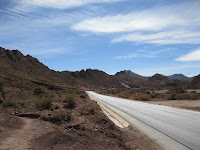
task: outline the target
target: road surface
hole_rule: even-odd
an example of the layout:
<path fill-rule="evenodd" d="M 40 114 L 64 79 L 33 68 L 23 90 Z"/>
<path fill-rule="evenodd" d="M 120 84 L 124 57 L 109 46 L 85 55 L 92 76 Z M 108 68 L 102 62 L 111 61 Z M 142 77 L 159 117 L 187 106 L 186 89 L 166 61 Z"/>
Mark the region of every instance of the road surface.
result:
<path fill-rule="evenodd" d="M 87 94 L 91 96 L 99 102 L 105 105 L 110 109 L 117 113 L 126 120 L 132 125 L 135 126 L 152 139 L 156 141 L 159 145 L 165 149 L 172 150 L 185 150 L 189 149 L 196 150 L 200 150 L 200 113 L 196 112 L 178 109 L 164 106 L 149 104 L 141 102 L 114 97 L 102 95 L 91 91 L 87 91 Z"/>

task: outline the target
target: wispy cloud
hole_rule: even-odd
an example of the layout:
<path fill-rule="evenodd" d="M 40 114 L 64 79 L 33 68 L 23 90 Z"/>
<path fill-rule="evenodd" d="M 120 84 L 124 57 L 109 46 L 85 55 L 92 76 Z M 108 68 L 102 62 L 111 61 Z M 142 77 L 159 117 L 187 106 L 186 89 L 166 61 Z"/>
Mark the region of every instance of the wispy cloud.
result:
<path fill-rule="evenodd" d="M 188 62 L 193 61 L 200 61 L 200 49 L 199 49 L 197 50 L 196 50 L 187 54 L 176 59 L 178 61 Z"/>
<path fill-rule="evenodd" d="M 161 44 L 200 44 L 200 33 L 199 29 L 200 25 L 200 11 L 199 6 L 200 8 L 200 3 L 196 1 L 196 3 L 184 3 L 178 6 L 173 5 L 169 6 L 157 7 L 149 9 L 134 11 L 127 14 L 108 15 L 103 17 L 99 17 L 89 18 L 85 19 L 78 23 L 73 25 L 71 28 L 78 31 L 84 31 L 96 33 L 118 33 L 116 37 L 111 42 L 116 42 L 129 41 L 138 43 Z"/>
<path fill-rule="evenodd" d="M 113 39 L 112 42 L 133 41 L 132 42 L 140 43 L 157 44 L 200 44 L 200 32 L 189 31 L 183 30 L 171 30 L 167 32 L 158 32 L 151 34 L 139 33 L 135 33 L 123 35 L 120 37 Z"/>
<path fill-rule="evenodd" d="M 157 13 L 149 14 L 148 10 L 143 12 L 133 12 L 127 15 L 119 14 L 115 16 L 96 17 L 94 18 L 86 19 L 71 27 L 75 30 L 88 31 L 98 33 L 109 33 L 124 32 L 141 30 L 144 31 L 154 31 L 159 30 L 170 25 L 178 24 L 179 23 L 183 23 L 183 20 L 174 16 L 169 16 L 162 18 L 162 14 Z"/>
<path fill-rule="evenodd" d="M 51 8 L 64 9 L 71 8 L 84 5 L 96 3 L 108 3 L 121 1 L 123 0 L 19 0 L 20 3 L 27 5 L 37 6 L 42 7 Z"/>
<path fill-rule="evenodd" d="M 119 14 L 112 16 L 109 15 L 104 17 L 98 17 L 86 19 L 73 26 L 72 29 L 77 30 L 87 31 L 99 33 L 99 32 L 108 33 L 122 32 L 133 31 L 156 31 L 167 28 L 172 27 L 182 26 L 182 27 L 196 23 L 199 25 L 199 19 L 200 21 L 199 12 L 200 14 L 199 6 L 199 2 L 197 6 L 194 5 L 188 6 L 186 4 L 178 6 L 173 6 L 175 5 L 159 8 L 155 8 L 137 11 L 134 11 L 128 14 Z M 186 5 L 188 9 L 186 12 Z M 193 9 L 193 11 L 190 10 Z"/>
<path fill-rule="evenodd" d="M 130 59 L 136 57 L 136 54 L 128 54 L 130 55 L 122 56 L 116 56 L 115 59 Z"/>

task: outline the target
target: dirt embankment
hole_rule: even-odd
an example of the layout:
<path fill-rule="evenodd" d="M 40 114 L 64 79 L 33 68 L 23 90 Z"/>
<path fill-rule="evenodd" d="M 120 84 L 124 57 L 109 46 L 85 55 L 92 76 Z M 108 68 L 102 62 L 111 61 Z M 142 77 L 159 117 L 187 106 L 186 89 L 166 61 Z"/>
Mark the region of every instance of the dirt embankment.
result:
<path fill-rule="evenodd" d="M 95 116 L 89 116 L 87 120 L 82 120 L 82 123 L 74 122 L 67 125 L 56 125 L 52 123 L 38 119 L 23 118 L 5 114 L 0 114 L 0 146 L 0 150 L 20 150 L 24 149 L 43 150 L 55 149 L 58 150 L 75 150 L 73 149 L 81 150 L 88 149 L 97 150 L 104 149 L 113 150 L 111 149 L 120 150 L 128 150 L 126 149 L 135 150 L 149 150 L 160 149 L 155 143 L 142 134 L 137 130 L 133 128 L 131 130 L 127 128 L 121 129 L 117 128 L 100 110 L 99 114 Z"/>

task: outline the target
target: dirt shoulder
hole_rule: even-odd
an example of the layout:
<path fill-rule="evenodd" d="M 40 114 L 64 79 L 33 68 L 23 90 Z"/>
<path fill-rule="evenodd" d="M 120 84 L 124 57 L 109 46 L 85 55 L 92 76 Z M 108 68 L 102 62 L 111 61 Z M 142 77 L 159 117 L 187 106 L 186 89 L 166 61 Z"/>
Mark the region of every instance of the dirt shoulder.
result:
<path fill-rule="evenodd" d="M 0 139 L 0 149 L 3 150 L 14 150 L 31 149 L 35 146 L 33 146 L 31 140 L 41 136 L 42 135 L 53 131 L 56 130 L 56 127 L 52 124 L 51 123 L 42 121 L 37 119 L 33 119 L 21 118 L 9 115 L 1 114 L 0 113 L 1 118 L 0 125 L 1 128 L 4 128 L 3 132 L 2 130 L 2 135 Z M 12 122 L 13 123 L 9 126 L 6 126 L 7 121 L 8 122 Z"/>
<path fill-rule="evenodd" d="M 56 125 L 52 123 L 38 119 L 23 118 L 10 115 L 6 114 L 0 114 L 1 119 L 0 124 L 1 133 L 0 140 L 1 150 L 19 150 L 23 149 L 44 150 L 54 149 L 59 150 L 68 150 L 79 149 L 77 150 L 90 149 L 95 150 L 104 149 L 113 150 L 111 149 L 120 150 L 128 150 L 126 149 L 135 150 L 150 150 L 161 149 L 154 142 L 150 140 L 136 129 L 132 128 L 127 128 L 121 129 L 116 126 L 105 116 L 101 110 L 99 110 L 98 114 L 94 115 L 88 116 L 86 120 L 82 120 L 82 123 L 75 122 L 69 123 L 71 124 Z"/>
<path fill-rule="evenodd" d="M 170 100 L 166 101 L 150 101 L 146 103 L 148 103 L 161 105 L 173 107 L 178 108 L 191 110 L 195 111 L 199 111 L 200 113 L 200 100 L 173 100 L 169 101 Z"/>

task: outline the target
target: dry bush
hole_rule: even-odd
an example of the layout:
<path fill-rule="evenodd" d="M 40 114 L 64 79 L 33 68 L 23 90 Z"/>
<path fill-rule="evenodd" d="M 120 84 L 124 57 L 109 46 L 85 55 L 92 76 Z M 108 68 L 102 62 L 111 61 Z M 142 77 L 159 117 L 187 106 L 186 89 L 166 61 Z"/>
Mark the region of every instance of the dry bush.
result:
<path fill-rule="evenodd" d="M 44 89 L 43 89 L 40 87 L 36 87 L 34 90 L 34 95 L 40 95 L 45 93 Z"/>
<path fill-rule="evenodd" d="M 5 99 L 4 90 L 4 82 L 2 81 L 0 81 L 0 98 L 2 95 L 2 99 Z"/>
<path fill-rule="evenodd" d="M 196 100 L 200 98 L 199 94 L 195 93 L 177 93 L 179 94 L 172 93 L 168 98 L 168 100 Z"/>
<path fill-rule="evenodd" d="M 82 106 L 79 110 L 79 113 L 82 115 L 87 115 L 91 114 L 94 115 L 95 113 L 95 108 L 94 110 L 95 104 L 96 103 L 92 101 L 88 103 L 87 104 Z"/>
<path fill-rule="evenodd" d="M 178 94 L 173 93 L 169 95 L 167 99 L 170 100 L 176 100 L 176 95 Z"/>
<path fill-rule="evenodd" d="M 144 94 L 140 96 L 140 100 L 143 101 L 149 101 L 150 100 L 150 96 L 148 95 L 144 95 Z"/>
<path fill-rule="evenodd" d="M 179 87 L 177 88 L 172 88 L 168 91 L 171 93 L 186 93 L 188 92 L 184 89 Z"/>
<path fill-rule="evenodd" d="M 75 108 L 76 106 L 76 102 L 74 98 L 72 97 L 69 98 L 64 100 L 63 103 L 65 103 L 64 106 L 64 108 L 71 109 Z"/>
<path fill-rule="evenodd" d="M 71 112 L 61 111 L 57 112 L 56 112 L 50 116 L 46 117 L 42 117 L 41 119 L 46 121 L 50 121 L 51 122 L 59 125 L 65 122 L 69 122 L 73 119 L 72 118 Z"/>
<path fill-rule="evenodd" d="M 181 94 L 177 94 L 176 99 L 179 100 L 195 100 L 199 99 L 199 95 L 194 93 L 185 93 Z"/>
<path fill-rule="evenodd" d="M 134 93 L 135 92 L 128 90 L 124 90 L 126 91 L 123 91 L 119 93 L 117 93 L 118 96 L 122 98 L 128 98 L 129 99 Z"/>
<path fill-rule="evenodd" d="M 22 101 L 17 100 L 19 101 L 16 100 L 8 100 L 6 99 L 2 101 L 2 104 L 3 108 L 9 108 L 7 107 L 12 108 L 25 108 L 25 103 Z"/>
<path fill-rule="evenodd" d="M 84 95 L 80 95 L 80 98 L 85 99 L 87 97 Z"/>
<path fill-rule="evenodd" d="M 59 109 L 60 108 L 59 105 L 54 105 L 54 109 Z"/>
<path fill-rule="evenodd" d="M 46 98 L 40 98 L 34 101 L 35 107 L 37 109 L 41 111 L 41 110 L 50 109 L 52 108 L 52 104 L 50 100 Z"/>
<path fill-rule="evenodd" d="M 157 93 L 153 93 L 149 96 L 151 96 L 151 98 L 156 98 L 160 96 L 162 94 Z"/>
<path fill-rule="evenodd" d="M 66 98 L 71 97 L 73 97 L 74 98 L 79 96 L 79 94 L 77 90 L 69 89 L 65 89 L 67 90 L 61 90 L 59 93 L 66 96 Z"/>

